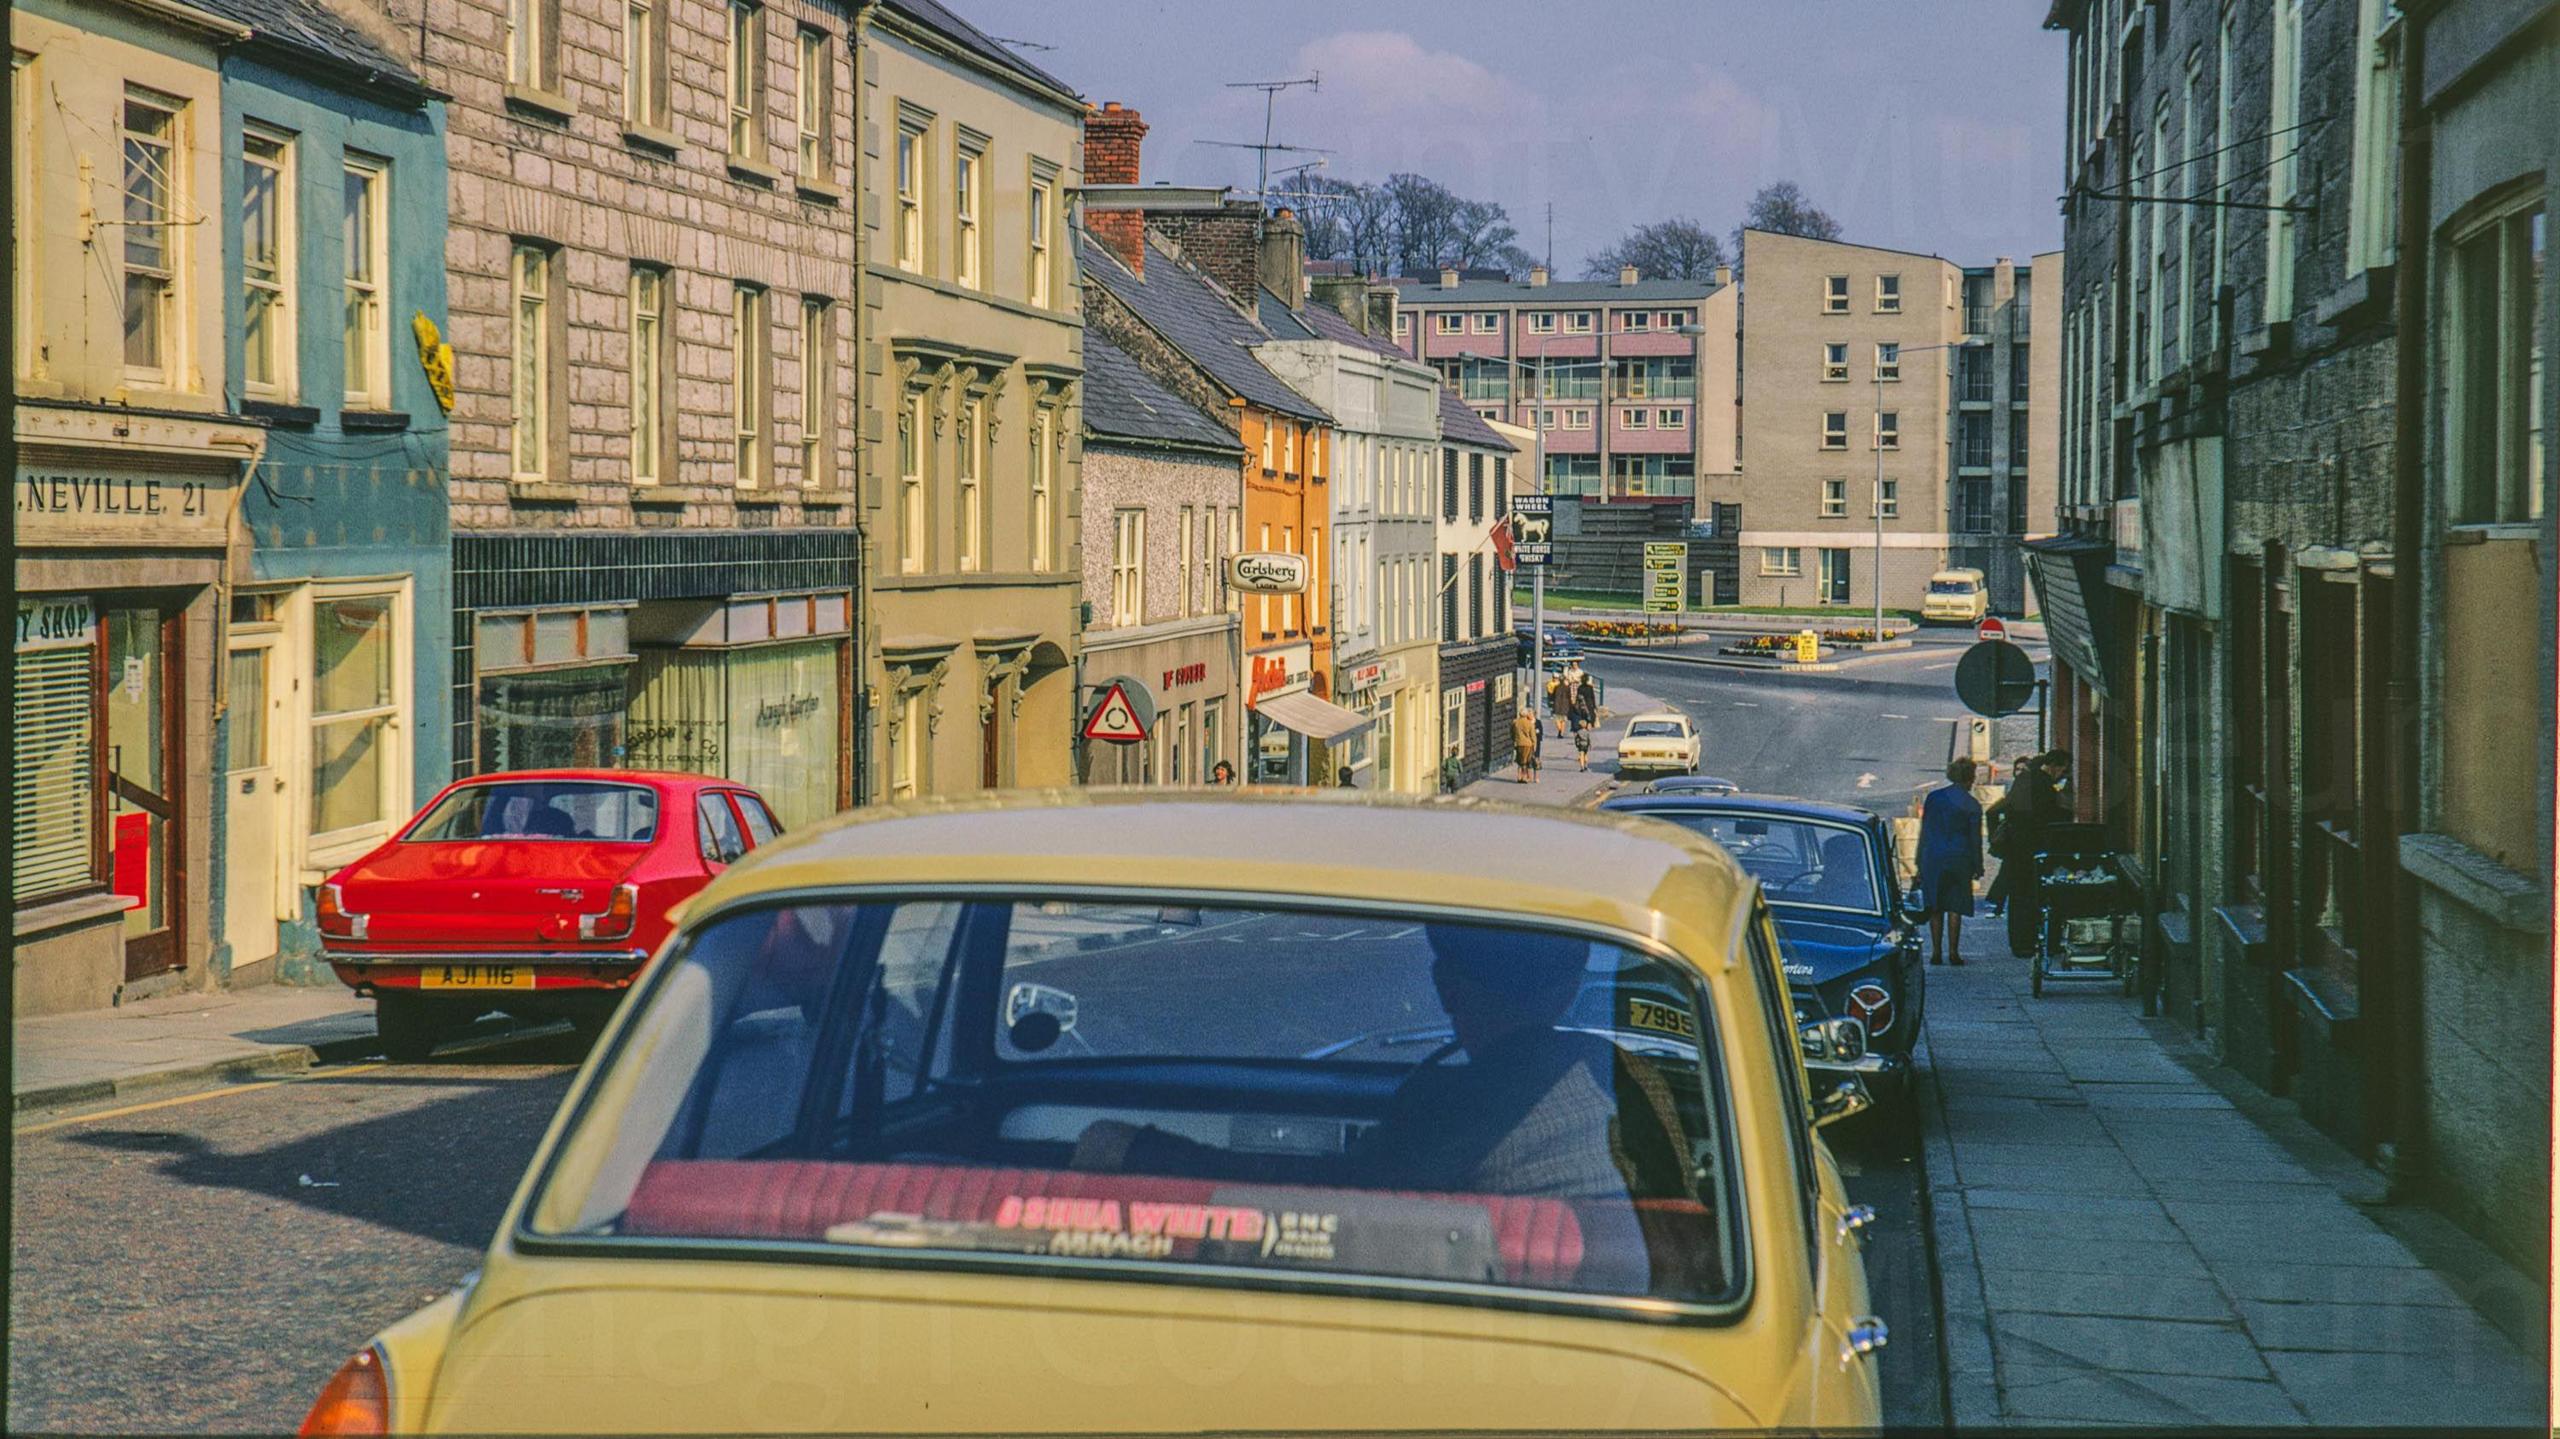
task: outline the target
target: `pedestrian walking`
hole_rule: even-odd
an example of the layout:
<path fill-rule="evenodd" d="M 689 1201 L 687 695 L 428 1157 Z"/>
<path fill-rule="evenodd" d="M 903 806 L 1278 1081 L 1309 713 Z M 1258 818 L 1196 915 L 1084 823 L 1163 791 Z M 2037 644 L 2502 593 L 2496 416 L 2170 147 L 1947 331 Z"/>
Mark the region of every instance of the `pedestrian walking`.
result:
<path fill-rule="evenodd" d="M 1596 727 L 1600 718 L 1600 704 L 1597 686 L 1592 677 L 1585 673 L 1580 676 L 1575 689 L 1575 708 L 1578 724 L 1586 731 Z"/>
<path fill-rule="evenodd" d="M 2007 827 L 2011 803 L 2020 786 L 2028 782 L 2039 758 L 2031 753 L 2014 757 L 2011 769 L 2011 782 L 2005 795 L 1986 809 L 1988 849 L 1992 855 L 2005 860 L 1986 892 L 1985 899 L 1987 910 L 1994 916 L 2004 915 L 2010 900 L 2011 889 L 2020 876 L 2005 859 L 2009 853 Z"/>
<path fill-rule="evenodd" d="M 1574 733 L 1574 745 L 1577 755 L 1577 765 L 1578 769 L 1587 771 L 1592 743 L 1593 727 L 1590 723 L 1578 723 Z"/>
<path fill-rule="evenodd" d="M 1541 734 L 1536 717 L 1526 708 L 1516 711 L 1513 726 L 1513 739 L 1520 783 L 1533 783 L 1537 776 Z"/>
<path fill-rule="evenodd" d="M 2003 873 L 2010 878 L 2005 892 L 2007 937 L 2014 956 L 2034 959 L 2038 954 L 2044 917 L 2036 856 L 2044 849 L 2047 828 L 2062 816 L 2053 781 L 2068 765 L 2068 755 L 2058 749 L 2039 757 L 2022 768 L 2003 808 Z"/>
<path fill-rule="evenodd" d="M 1556 733 L 1560 738 L 1566 734 L 1569 726 L 1570 696 L 1569 682 L 1565 676 L 1559 675 L 1547 681 L 1546 690 L 1548 711 L 1556 727 Z"/>
<path fill-rule="evenodd" d="M 1929 963 L 1962 965 L 1960 921 L 1974 911 L 1973 888 L 1983 869 L 1983 811 L 1971 791 L 1977 767 L 1971 757 L 1959 757 L 1946 766 L 1947 785 L 1931 792 L 1923 802 L 1915 866 L 1925 909 L 1929 917 L 1932 949 Z"/>

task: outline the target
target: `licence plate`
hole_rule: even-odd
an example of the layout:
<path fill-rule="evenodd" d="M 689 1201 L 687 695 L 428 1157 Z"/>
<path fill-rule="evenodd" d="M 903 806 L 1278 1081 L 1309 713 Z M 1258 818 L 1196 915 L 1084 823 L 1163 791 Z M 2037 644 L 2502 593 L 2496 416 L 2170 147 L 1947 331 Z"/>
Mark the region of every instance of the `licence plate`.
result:
<path fill-rule="evenodd" d="M 535 988 L 535 976 L 532 966 L 521 964 L 454 964 L 423 966 L 420 971 L 420 988 L 425 989 L 496 989 L 529 990 Z"/>

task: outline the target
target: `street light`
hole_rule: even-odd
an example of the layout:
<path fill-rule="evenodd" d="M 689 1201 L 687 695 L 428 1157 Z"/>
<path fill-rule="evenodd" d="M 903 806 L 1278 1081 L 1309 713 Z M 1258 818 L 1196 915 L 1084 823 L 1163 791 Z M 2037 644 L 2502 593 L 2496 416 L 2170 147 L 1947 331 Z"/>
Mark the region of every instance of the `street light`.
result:
<path fill-rule="evenodd" d="M 1884 557 L 1884 514 L 1882 502 L 1883 454 L 1881 443 L 1881 420 L 1885 380 L 1880 362 L 1874 370 L 1875 416 L 1871 423 L 1871 441 L 1875 454 L 1874 494 L 1872 504 L 1874 523 L 1873 638 L 1881 644 L 1885 636 L 1883 625 Z M 1915 346 L 1895 344 L 1897 383 L 1902 356 L 1916 353 L 1964 348 L 1962 341 Z"/>
<path fill-rule="evenodd" d="M 1542 493 L 1547 492 L 1543 450 L 1546 346 L 1542 343 L 1535 364 L 1505 356 L 1489 356 L 1462 349 L 1458 358 L 1472 362 L 1495 362 L 1534 372 L 1537 378 L 1531 397 L 1533 441 L 1533 482 Z M 1532 715 L 1537 716 L 1537 698 L 1543 691 L 1545 564 L 1532 566 L 1533 613 L 1532 622 L 1533 637 L 1529 703 Z M 1695 338 L 1707 334 L 1705 326 L 1693 323 L 1673 327 L 1672 333 Z M 1604 392 L 1602 434 L 1606 433 L 1606 396 Z M 1699 432 L 1693 423 L 1691 434 Z M 1539 728 L 1543 735 L 1543 717 Z"/>

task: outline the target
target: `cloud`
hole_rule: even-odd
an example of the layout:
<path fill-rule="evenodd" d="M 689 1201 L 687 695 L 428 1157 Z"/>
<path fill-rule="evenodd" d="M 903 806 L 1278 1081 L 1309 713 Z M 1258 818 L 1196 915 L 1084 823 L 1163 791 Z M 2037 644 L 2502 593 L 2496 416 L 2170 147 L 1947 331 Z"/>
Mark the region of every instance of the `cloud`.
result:
<path fill-rule="evenodd" d="M 1426 172 L 1466 193 L 1481 187 L 1504 167 L 1505 158 L 1537 124 L 1542 107 L 1523 85 L 1459 54 L 1427 48 L 1407 32 L 1346 30 L 1302 45 L 1296 57 L 1297 72 L 1321 75 L 1321 91 L 1301 102 L 1283 101 L 1290 114 L 1289 132 L 1336 151 L 1328 171 L 1345 177 L 1378 178 L 1398 169 Z M 1259 96 L 1243 91 L 1254 103 L 1252 119 L 1259 128 Z"/>

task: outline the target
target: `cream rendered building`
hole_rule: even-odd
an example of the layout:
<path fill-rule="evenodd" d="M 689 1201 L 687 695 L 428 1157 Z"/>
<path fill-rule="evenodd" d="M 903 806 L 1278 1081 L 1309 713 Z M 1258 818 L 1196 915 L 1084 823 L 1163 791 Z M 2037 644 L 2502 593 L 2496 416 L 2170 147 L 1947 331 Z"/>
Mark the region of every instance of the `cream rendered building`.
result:
<path fill-rule="evenodd" d="M 865 517 L 862 738 L 866 800 L 1072 782 L 1078 633 L 1081 312 L 1064 206 L 1080 183 L 1082 103 L 1070 90 L 930 0 L 885 0 L 862 8 L 857 32 L 860 229 L 857 245 L 862 423 L 861 500 Z"/>

